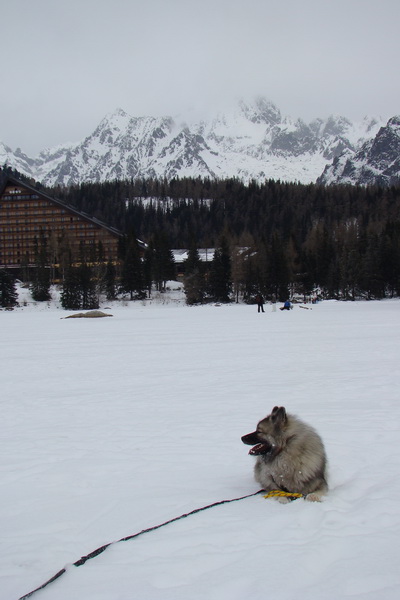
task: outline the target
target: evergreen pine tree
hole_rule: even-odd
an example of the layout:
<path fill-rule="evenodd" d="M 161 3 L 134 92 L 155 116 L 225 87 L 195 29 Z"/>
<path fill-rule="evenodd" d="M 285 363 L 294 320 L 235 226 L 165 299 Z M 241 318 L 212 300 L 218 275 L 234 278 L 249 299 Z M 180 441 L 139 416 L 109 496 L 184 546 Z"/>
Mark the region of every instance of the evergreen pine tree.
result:
<path fill-rule="evenodd" d="M 98 308 L 99 304 L 97 291 L 92 269 L 89 265 L 83 263 L 78 267 L 69 267 L 66 272 L 61 295 L 61 304 L 63 308 L 73 310 L 84 309 L 88 310 Z"/>
<path fill-rule="evenodd" d="M 18 295 L 14 278 L 3 268 L 0 272 L 0 306 L 4 308 L 11 308 L 17 304 Z"/>
<path fill-rule="evenodd" d="M 202 264 L 198 250 L 195 244 L 193 244 L 189 250 L 188 257 L 185 262 L 184 288 L 187 304 L 191 305 L 203 302 L 206 294 L 206 287 Z"/>
<path fill-rule="evenodd" d="M 385 297 L 385 288 L 382 273 L 380 258 L 380 247 L 378 235 L 372 234 L 366 238 L 366 247 L 362 263 L 362 273 L 363 287 L 367 294 L 368 299 L 380 299 Z"/>
<path fill-rule="evenodd" d="M 137 238 L 133 235 L 129 237 L 125 246 L 125 253 L 121 273 L 120 288 L 122 292 L 130 294 L 130 299 L 139 299 L 145 297 L 144 286 L 143 268 L 138 245 Z"/>
<path fill-rule="evenodd" d="M 175 269 L 175 263 L 172 251 L 169 245 L 167 236 L 162 232 L 158 232 L 153 237 L 152 243 L 151 245 L 153 249 L 152 268 L 152 277 L 158 291 L 165 291 L 166 281 L 175 279 L 176 274 Z"/>
<path fill-rule="evenodd" d="M 107 300 L 114 300 L 116 297 L 116 270 L 114 264 L 110 261 L 108 261 L 106 267 L 103 282 L 103 286 Z"/>
<path fill-rule="evenodd" d="M 81 295 L 79 279 L 77 269 L 73 267 L 66 268 L 60 300 L 62 307 L 65 309 L 73 310 L 77 310 L 81 308 Z"/>
<path fill-rule="evenodd" d="M 78 276 L 79 286 L 81 297 L 81 308 L 86 309 L 95 309 L 99 307 L 99 303 L 95 279 L 94 280 L 93 268 L 86 263 L 82 263 L 78 268 Z"/>
<path fill-rule="evenodd" d="M 202 265 L 198 249 L 196 244 L 193 241 L 188 252 L 188 256 L 184 263 L 185 273 L 192 273 L 197 270 L 200 270 Z"/>
<path fill-rule="evenodd" d="M 50 288 L 50 270 L 42 266 L 37 266 L 34 280 L 31 285 L 30 289 L 31 289 L 32 298 L 36 301 L 47 301 L 51 299 Z"/>
<path fill-rule="evenodd" d="M 215 250 L 214 257 L 211 264 L 211 268 L 209 276 L 209 293 L 212 299 L 217 302 L 221 302 L 225 303 L 230 302 L 230 296 L 232 292 L 231 269 L 231 262 L 229 248 L 226 238 L 222 237 L 218 246 Z"/>
<path fill-rule="evenodd" d="M 388 222 L 382 234 L 382 237 L 380 245 L 380 259 L 382 275 L 387 286 L 390 297 L 400 294 L 400 222 Z"/>

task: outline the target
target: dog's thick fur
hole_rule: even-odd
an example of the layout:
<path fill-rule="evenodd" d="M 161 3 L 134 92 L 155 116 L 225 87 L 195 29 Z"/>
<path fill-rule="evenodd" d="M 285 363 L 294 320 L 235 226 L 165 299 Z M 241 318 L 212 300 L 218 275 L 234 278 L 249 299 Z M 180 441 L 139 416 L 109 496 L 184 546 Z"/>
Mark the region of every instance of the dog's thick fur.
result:
<path fill-rule="evenodd" d="M 284 407 L 274 407 L 273 412 L 259 422 L 255 431 L 242 437 L 243 443 L 254 446 L 248 453 L 257 457 L 254 472 L 255 478 L 265 491 L 280 490 L 286 492 L 302 493 L 309 501 L 320 501 L 328 491 L 327 478 L 327 461 L 323 443 L 317 432 L 311 427 L 293 415 L 287 414 Z"/>

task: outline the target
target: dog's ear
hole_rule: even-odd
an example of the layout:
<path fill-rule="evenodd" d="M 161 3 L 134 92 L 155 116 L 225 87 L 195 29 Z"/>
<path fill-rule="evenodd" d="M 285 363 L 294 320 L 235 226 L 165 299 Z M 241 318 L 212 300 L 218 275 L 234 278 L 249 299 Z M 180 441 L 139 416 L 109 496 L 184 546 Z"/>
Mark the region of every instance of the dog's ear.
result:
<path fill-rule="evenodd" d="M 271 416 L 274 416 L 275 414 L 279 409 L 279 408 L 280 407 L 276 406 L 272 409 Z"/>
<path fill-rule="evenodd" d="M 285 423 L 287 419 L 285 407 L 275 407 L 272 413 L 272 420 L 274 424 L 277 424 L 281 425 Z"/>

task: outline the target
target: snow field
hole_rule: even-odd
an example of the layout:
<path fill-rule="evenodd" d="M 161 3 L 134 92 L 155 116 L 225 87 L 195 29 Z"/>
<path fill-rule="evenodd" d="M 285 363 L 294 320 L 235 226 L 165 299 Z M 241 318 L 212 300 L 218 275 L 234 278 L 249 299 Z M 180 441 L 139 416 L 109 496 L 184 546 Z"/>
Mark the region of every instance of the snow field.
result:
<path fill-rule="evenodd" d="M 130 541 L 115 544 L 81 567 L 70 566 L 61 578 L 33 596 L 36 600 L 127 600 L 140 597 L 150 600 L 238 600 L 274 596 L 286 600 L 314 595 L 321 600 L 343 598 L 392 600 L 400 591 L 398 561 L 400 520 L 398 475 L 399 467 L 400 302 L 396 301 L 341 303 L 332 301 L 282 312 L 267 305 L 265 314 L 257 314 L 256 307 L 243 305 L 188 307 L 175 303 L 132 303 L 111 305 L 112 319 L 61 319 L 68 313 L 54 307 L 27 306 L 1 313 L 1 434 L 0 600 L 15 600 L 45 582 L 62 568 L 103 545 L 216 501 L 243 496 L 259 489 L 252 476 L 253 460 L 239 439 L 276 405 L 282 405 L 315 427 L 324 439 L 330 465 L 330 493 L 321 505 L 298 500 L 285 506 L 258 496 L 216 507 Z"/>

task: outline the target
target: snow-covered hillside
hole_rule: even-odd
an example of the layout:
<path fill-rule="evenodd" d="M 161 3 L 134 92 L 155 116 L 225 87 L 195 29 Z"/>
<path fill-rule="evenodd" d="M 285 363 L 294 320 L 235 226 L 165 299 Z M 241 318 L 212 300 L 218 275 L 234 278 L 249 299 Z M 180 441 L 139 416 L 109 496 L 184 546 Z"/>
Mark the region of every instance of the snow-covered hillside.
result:
<path fill-rule="evenodd" d="M 1 423 L 0 600 L 17 600 L 66 567 L 66 573 L 31 598 L 35 600 L 127 600 L 135 597 L 150 600 L 240 600 L 244 598 L 394 600 L 400 593 L 398 554 L 400 547 L 399 471 L 400 305 L 398 300 L 347 303 L 330 301 L 282 312 L 267 305 L 265 314 L 258 314 L 255 306 L 241 305 L 189 307 L 182 304 L 181 290 L 150 301 L 102 306 L 115 316 L 105 319 L 63 319 L 68 313 L 51 304 L 32 305 L 28 301 L 12 312 L 1 311 Z M 286 505 L 258 496 L 209 509 L 132 540 L 115 544 L 78 568 L 71 564 L 101 546 L 216 501 L 239 497 L 259 490 L 252 477 L 253 459 L 239 439 L 276 405 L 282 405 L 317 428 L 324 440 L 330 464 L 330 493 L 322 504 L 297 501 Z"/>
<path fill-rule="evenodd" d="M 104 181 L 117 178 L 158 177 L 170 179 L 176 176 L 223 178 L 237 177 L 246 181 L 252 179 L 263 181 L 268 178 L 307 183 L 314 181 L 321 175 L 326 164 L 345 150 L 357 151 L 365 141 L 373 138 L 384 122 L 374 118 L 366 118 L 360 123 L 353 123 L 344 117 L 332 116 L 326 119 L 317 119 L 308 124 L 301 120 L 283 116 L 277 107 L 263 98 L 250 102 L 242 101 L 207 118 L 198 120 L 181 117 L 133 117 L 120 109 L 106 116 L 94 131 L 79 143 L 62 145 L 42 151 L 35 159 L 26 157 L 20 150 L 13 152 L 5 146 L 0 147 L 0 160 L 48 185 L 78 183 L 84 181 Z"/>

